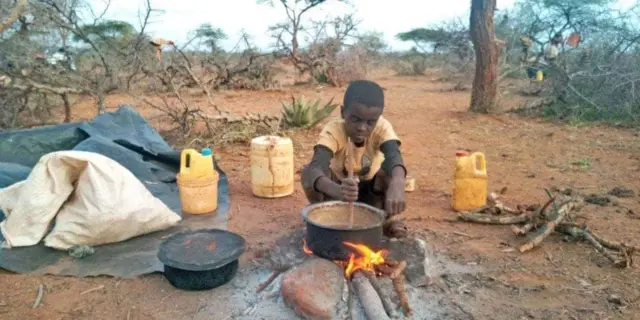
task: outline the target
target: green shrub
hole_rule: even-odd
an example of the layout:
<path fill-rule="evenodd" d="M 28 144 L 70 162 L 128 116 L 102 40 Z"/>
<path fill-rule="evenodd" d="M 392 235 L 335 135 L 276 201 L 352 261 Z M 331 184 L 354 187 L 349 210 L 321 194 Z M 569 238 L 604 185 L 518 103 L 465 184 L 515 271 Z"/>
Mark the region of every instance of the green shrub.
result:
<path fill-rule="evenodd" d="M 337 108 L 337 104 L 333 104 L 333 98 L 321 107 L 320 106 L 321 100 L 317 99 L 315 102 L 307 101 L 303 96 L 297 99 L 293 95 L 289 104 L 283 102 L 282 115 L 282 125 L 286 128 L 309 128 L 314 126 L 326 118 Z"/>

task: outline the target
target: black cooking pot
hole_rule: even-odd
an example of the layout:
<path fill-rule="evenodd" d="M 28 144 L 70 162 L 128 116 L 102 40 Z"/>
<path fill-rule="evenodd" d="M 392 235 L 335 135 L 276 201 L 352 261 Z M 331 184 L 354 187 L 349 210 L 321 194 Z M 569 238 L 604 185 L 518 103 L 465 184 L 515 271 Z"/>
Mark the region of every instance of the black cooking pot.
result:
<path fill-rule="evenodd" d="M 305 238 L 308 248 L 316 255 L 323 258 L 333 260 L 349 260 L 349 254 L 355 252 L 343 242 L 350 242 L 356 244 L 363 244 L 374 250 L 380 250 L 383 233 L 383 224 L 386 214 L 383 210 L 378 209 L 363 203 L 354 203 L 354 223 L 350 230 L 349 225 L 349 210 L 348 203 L 340 201 L 330 201 L 310 205 L 302 209 L 302 216 L 306 224 L 306 234 Z"/>
<path fill-rule="evenodd" d="M 158 258 L 164 265 L 164 277 L 176 288 L 187 290 L 205 290 L 212 289 L 227 283 L 235 276 L 239 265 L 238 258 L 245 250 L 245 241 L 241 236 L 228 231 L 216 229 L 207 229 L 174 234 L 165 240 L 160 246 Z"/>

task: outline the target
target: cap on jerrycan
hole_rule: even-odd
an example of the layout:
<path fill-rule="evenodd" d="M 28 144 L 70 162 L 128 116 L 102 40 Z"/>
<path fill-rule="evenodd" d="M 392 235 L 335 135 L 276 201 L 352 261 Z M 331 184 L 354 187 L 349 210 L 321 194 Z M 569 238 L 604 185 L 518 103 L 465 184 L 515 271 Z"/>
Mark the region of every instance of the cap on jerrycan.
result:
<path fill-rule="evenodd" d="M 209 148 L 204 148 L 201 150 L 201 154 L 204 156 L 211 156 L 212 154 L 212 150 Z"/>

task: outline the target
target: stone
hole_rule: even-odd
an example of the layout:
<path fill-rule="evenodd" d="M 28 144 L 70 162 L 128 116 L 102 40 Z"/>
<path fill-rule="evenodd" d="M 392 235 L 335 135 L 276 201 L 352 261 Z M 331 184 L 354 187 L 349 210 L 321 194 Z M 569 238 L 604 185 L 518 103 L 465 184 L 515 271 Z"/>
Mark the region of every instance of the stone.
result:
<path fill-rule="evenodd" d="M 304 253 L 303 247 L 304 231 L 303 229 L 299 229 L 276 240 L 275 245 L 267 254 L 267 259 L 273 270 L 281 270 L 283 271 L 300 264 L 310 257 Z"/>
<path fill-rule="evenodd" d="M 312 320 L 331 319 L 335 317 L 338 309 L 338 304 L 341 302 L 343 289 L 345 282 L 343 270 L 333 262 L 325 259 L 317 258 L 310 258 L 301 264 L 291 269 L 284 274 L 281 283 L 281 293 L 285 304 L 301 317 Z"/>
<path fill-rule="evenodd" d="M 390 239 L 384 245 L 389 251 L 387 258 L 391 260 L 399 261 L 403 260 L 407 262 L 407 266 L 404 272 L 407 280 L 411 284 L 415 286 L 423 285 L 428 279 L 427 267 L 433 263 L 433 262 L 425 241 L 415 237 L 406 237 L 408 238 L 396 239 Z"/>

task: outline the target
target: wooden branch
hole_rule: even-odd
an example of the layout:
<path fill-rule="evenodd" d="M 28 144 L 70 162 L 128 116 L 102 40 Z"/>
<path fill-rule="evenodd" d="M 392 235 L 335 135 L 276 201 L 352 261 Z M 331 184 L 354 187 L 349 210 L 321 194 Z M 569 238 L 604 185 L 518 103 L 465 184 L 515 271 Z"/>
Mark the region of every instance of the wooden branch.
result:
<path fill-rule="evenodd" d="M 385 311 L 381 300 L 373 287 L 365 275 L 361 271 L 357 271 L 353 274 L 352 281 L 353 285 L 365 312 L 365 314 L 368 320 L 390 320 Z"/>
<path fill-rule="evenodd" d="M 622 251 L 629 248 L 636 252 L 640 252 L 640 246 L 630 246 L 623 243 L 619 242 L 612 241 L 597 235 L 593 233 L 591 233 L 592 237 L 595 239 L 605 247 L 611 249 L 615 250 Z"/>
<path fill-rule="evenodd" d="M 404 280 L 404 276 L 400 276 L 398 277 L 393 279 L 392 282 L 396 292 L 397 293 L 400 300 L 400 304 L 403 310 L 404 315 L 408 317 L 412 317 L 412 311 L 409 305 L 407 296 L 406 295 L 406 290 Z"/>
<path fill-rule="evenodd" d="M 7 29 L 13 25 L 22 15 L 26 10 L 28 4 L 28 0 L 17 0 L 15 6 L 9 14 L 4 20 L 0 21 L 0 33 L 2 33 Z"/>
<path fill-rule="evenodd" d="M 391 303 L 391 302 L 387 296 L 382 290 L 376 276 L 373 272 L 367 271 L 361 271 L 367 278 L 378 295 L 382 303 L 384 309 L 387 315 L 392 318 L 396 317 L 396 313 Z"/>
<path fill-rule="evenodd" d="M 517 236 L 523 236 L 525 235 L 536 227 L 536 223 L 532 221 L 527 223 L 524 226 L 520 227 L 514 225 L 510 228 L 512 228 L 512 232 Z"/>
<path fill-rule="evenodd" d="M 621 250 L 621 253 L 625 259 L 621 259 L 615 256 L 606 250 L 604 245 L 594 237 L 592 233 L 586 229 L 586 227 L 575 226 L 570 224 L 560 224 L 556 229 L 556 231 L 569 235 L 575 238 L 580 238 L 584 239 L 597 249 L 596 250 L 602 254 L 617 267 L 623 268 L 630 267 L 633 262 L 632 257 L 626 252 L 628 251 Z"/>
<path fill-rule="evenodd" d="M 592 235 L 588 230 L 584 230 L 582 237 L 586 240 L 596 248 L 596 250 L 602 254 L 615 265 L 618 267 L 624 268 L 628 266 L 626 260 L 617 258 L 607 251 Z"/>
<path fill-rule="evenodd" d="M 519 248 L 519 251 L 522 253 L 530 250 L 541 243 L 547 236 L 553 232 L 558 224 L 563 221 L 570 211 L 574 209 L 578 205 L 578 201 L 571 200 L 560 206 L 557 211 L 557 215 L 554 220 L 548 221 L 545 225 L 541 227 L 539 232 L 535 235 L 526 243 Z"/>
<path fill-rule="evenodd" d="M 529 222 L 531 218 L 528 214 L 523 214 L 516 216 L 492 216 L 484 214 L 464 213 L 458 213 L 457 219 L 461 221 L 472 222 L 483 224 L 504 225 L 516 224 Z"/>
<path fill-rule="evenodd" d="M 256 290 L 257 293 L 259 293 L 268 287 L 274 280 L 278 278 L 278 276 L 284 271 L 278 270 L 274 270 L 276 271 L 273 271 L 269 278 L 264 282 L 259 285 Z"/>
<path fill-rule="evenodd" d="M 12 82 L 11 87 L 21 90 L 26 90 L 32 88 L 42 92 L 47 92 L 56 94 L 60 95 L 69 94 L 79 94 L 88 92 L 85 90 L 75 88 L 63 87 L 55 87 L 45 84 L 39 83 L 29 79 L 23 79 L 28 85 L 13 83 Z"/>

